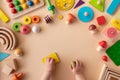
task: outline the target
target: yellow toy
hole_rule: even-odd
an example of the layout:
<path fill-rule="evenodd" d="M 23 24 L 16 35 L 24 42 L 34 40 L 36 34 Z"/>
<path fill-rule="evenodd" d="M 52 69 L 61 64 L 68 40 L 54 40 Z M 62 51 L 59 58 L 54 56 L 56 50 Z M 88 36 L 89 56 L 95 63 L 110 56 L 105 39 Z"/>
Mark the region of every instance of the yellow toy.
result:
<path fill-rule="evenodd" d="M 111 22 L 112 26 L 119 30 L 120 30 L 120 19 L 115 18 L 115 20 L 114 18 Z"/>
<path fill-rule="evenodd" d="M 31 24 L 32 20 L 31 17 L 27 16 L 24 16 L 23 21 L 24 24 Z"/>
<path fill-rule="evenodd" d="M 22 4 L 26 2 L 26 0 L 20 0 L 18 1 Z"/>
<path fill-rule="evenodd" d="M 21 5 L 23 9 L 27 9 L 28 7 L 29 6 L 25 3 Z"/>
<path fill-rule="evenodd" d="M 61 62 L 60 61 L 58 57 L 56 52 L 53 53 L 43 58 L 42 61 L 44 63 L 46 63 L 46 59 L 48 58 L 52 58 L 55 59 L 56 64 L 57 63 Z"/>
<path fill-rule="evenodd" d="M 0 17 L 3 22 L 7 23 L 9 20 L 9 19 L 4 12 L 0 9 Z"/>

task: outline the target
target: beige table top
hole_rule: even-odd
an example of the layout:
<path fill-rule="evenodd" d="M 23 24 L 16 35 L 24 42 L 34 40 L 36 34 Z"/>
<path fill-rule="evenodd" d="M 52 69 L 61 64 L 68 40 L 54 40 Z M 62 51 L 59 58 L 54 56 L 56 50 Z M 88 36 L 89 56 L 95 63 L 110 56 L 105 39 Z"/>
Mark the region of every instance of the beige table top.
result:
<path fill-rule="evenodd" d="M 108 23 L 112 17 L 113 16 L 108 15 L 105 10 L 103 13 L 102 13 L 89 4 L 88 5 L 88 0 L 84 0 L 87 2 L 85 4 L 76 9 L 72 9 L 68 11 L 61 11 L 57 9 L 57 11 L 55 15 L 53 16 L 54 22 L 53 24 L 45 24 L 45 23 L 42 19 L 42 22 L 38 24 L 42 29 L 42 32 L 36 34 L 32 32 L 31 33 L 27 35 L 23 35 L 19 33 L 15 33 L 16 36 L 18 41 L 18 47 L 22 48 L 24 52 L 24 56 L 20 58 L 15 57 L 13 54 L 13 52 L 11 51 L 5 51 L 1 46 L 0 49 L 2 51 L 8 52 L 12 55 L 8 58 L 16 58 L 18 63 L 19 68 L 17 72 L 23 72 L 25 75 L 24 80 L 40 80 L 40 77 L 43 71 L 44 66 L 41 62 L 41 59 L 47 55 L 53 52 L 57 52 L 61 60 L 61 63 L 58 64 L 56 68 L 56 73 L 54 77 L 54 80 L 74 80 L 74 76 L 72 74 L 69 69 L 71 60 L 73 60 L 77 58 L 81 60 L 84 64 L 84 72 L 86 79 L 87 80 L 97 80 L 102 66 L 105 63 L 101 60 L 101 56 L 105 54 L 105 52 L 98 53 L 96 50 L 97 44 L 100 40 L 104 39 L 100 32 L 96 35 L 91 35 L 89 31 L 88 30 L 88 26 L 93 23 L 97 25 L 98 25 L 96 21 L 96 17 L 102 15 L 106 16 L 107 22 Z M 87 6 L 91 7 L 94 11 L 95 15 L 93 20 L 91 22 L 85 23 L 82 22 L 78 20 L 74 23 L 69 25 L 64 24 L 67 17 L 67 13 L 71 12 L 72 13 L 77 16 L 77 11 L 83 6 Z M 42 18 L 48 14 L 49 16 L 50 12 L 47 10 L 47 6 L 45 5 L 44 7 L 31 13 L 27 14 L 28 15 L 30 16 L 35 15 L 40 15 Z M 11 26 L 13 23 L 17 21 L 22 22 L 22 19 L 23 17 L 20 18 L 15 20 L 12 20 L 8 23 L 7 24 L 3 23 L 0 21 L 0 26 L 4 26 L 9 28 L 12 29 Z M 2 66 L 2 62 L 0 62 L 0 80 L 8 80 L 9 77 L 1 72 Z M 108 63 L 106 63 L 114 69 L 119 71 L 120 69 L 120 68 L 115 66 L 111 60 L 109 59 Z M 9 17 L 10 15 L 6 6 L 5 7 L 2 1 L 2 0 L 0 2 L 0 7 L 5 11 Z M 56 17 L 60 14 L 64 15 L 64 19 L 62 20 L 60 20 Z M 106 0 L 105 9 L 106 11 L 106 9 L 109 4 L 111 0 Z M 99 26 L 101 30 L 103 30 L 105 26 L 101 27 L 102 26 Z M 118 9 L 117 11 L 115 14 L 119 13 L 118 12 Z M 120 8 L 120 7 L 118 8 L 119 10 Z"/>

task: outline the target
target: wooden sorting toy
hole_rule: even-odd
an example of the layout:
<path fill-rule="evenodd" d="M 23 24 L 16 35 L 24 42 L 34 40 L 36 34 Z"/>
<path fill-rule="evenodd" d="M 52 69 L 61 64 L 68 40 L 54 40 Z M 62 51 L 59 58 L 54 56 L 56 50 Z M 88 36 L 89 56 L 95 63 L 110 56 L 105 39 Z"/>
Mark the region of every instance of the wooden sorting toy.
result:
<path fill-rule="evenodd" d="M 12 76 L 12 80 L 21 80 L 22 79 L 24 74 L 21 72 L 20 73 L 14 74 Z"/>
<path fill-rule="evenodd" d="M 83 0 L 79 0 L 75 6 L 74 9 L 85 3 Z"/>
<path fill-rule="evenodd" d="M 113 70 L 106 65 L 107 64 L 104 64 L 100 73 L 98 80 L 120 80 L 120 73 L 118 73 L 118 72 Z"/>
<path fill-rule="evenodd" d="M 69 13 L 68 14 L 68 18 L 67 16 L 66 24 L 69 24 L 74 22 L 76 18 L 73 14 Z"/>
<path fill-rule="evenodd" d="M 14 31 L 19 32 L 20 32 L 20 29 L 22 25 L 20 22 L 15 22 L 12 27 Z"/>
<path fill-rule="evenodd" d="M 104 16 L 101 16 L 97 17 L 97 23 L 100 25 L 104 25 L 106 22 L 106 20 Z"/>
<path fill-rule="evenodd" d="M 68 10 L 72 8 L 74 6 L 75 0 L 54 0 L 55 5 L 58 9 L 63 10 Z"/>
<path fill-rule="evenodd" d="M 23 19 L 23 23 L 26 24 L 31 24 L 32 20 L 30 16 L 24 16 Z"/>
<path fill-rule="evenodd" d="M 22 56 L 23 56 L 23 52 L 22 49 L 18 48 L 14 50 L 14 55 L 19 56 L 17 57 Z"/>
<path fill-rule="evenodd" d="M 5 23 L 6 23 L 10 20 L 4 12 L 0 9 L 0 19 Z"/>
<path fill-rule="evenodd" d="M 113 19 L 112 19 L 111 23 L 113 27 L 114 27 L 118 30 L 120 30 L 120 19 L 116 18 L 115 18 Z"/>
<path fill-rule="evenodd" d="M 9 5 L 9 9 L 11 10 L 11 18 L 13 18 L 14 19 L 24 15 L 27 13 L 31 12 L 35 10 L 44 6 L 44 0 L 13 0 L 8 2 L 9 1 L 3 0 L 7 2 L 4 2 L 7 4 L 5 5 Z M 11 3 L 11 4 L 10 5 L 10 3 Z M 12 6 L 12 7 L 11 8 L 11 6 Z"/>
<path fill-rule="evenodd" d="M 39 23 L 41 20 L 39 16 L 35 15 L 33 16 L 32 17 L 32 23 Z"/>
<path fill-rule="evenodd" d="M 108 43 L 104 40 L 100 41 L 98 44 L 97 51 L 101 51 L 106 49 L 108 45 Z"/>
<path fill-rule="evenodd" d="M 4 44 L 1 44 L 5 46 L 5 48 L 3 49 L 8 50 L 13 50 L 16 46 L 16 41 L 17 43 L 15 36 L 12 32 L 12 31 L 7 28 L 3 27 L 0 27 L 0 43 L 4 42 Z"/>
<path fill-rule="evenodd" d="M 22 25 L 20 29 L 20 31 L 22 34 L 26 34 L 30 33 L 31 30 L 29 26 L 27 25 Z"/>
<path fill-rule="evenodd" d="M 96 26 L 97 25 L 91 24 L 89 27 L 89 32 L 90 30 L 91 34 L 94 34 L 98 32 L 98 30 Z"/>
<path fill-rule="evenodd" d="M 60 59 L 58 57 L 56 52 L 52 53 L 49 55 L 43 58 L 42 57 L 42 62 L 45 63 L 46 63 L 46 59 L 48 58 L 52 58 L 55 59 L 55 62 L 58 63 L 60 62 Z"/>
<path fill-rule="evenodd" d="M 2 61 L 8 57 L 11 55 L 3 52 L 0 52 L 0 61 Z"/>

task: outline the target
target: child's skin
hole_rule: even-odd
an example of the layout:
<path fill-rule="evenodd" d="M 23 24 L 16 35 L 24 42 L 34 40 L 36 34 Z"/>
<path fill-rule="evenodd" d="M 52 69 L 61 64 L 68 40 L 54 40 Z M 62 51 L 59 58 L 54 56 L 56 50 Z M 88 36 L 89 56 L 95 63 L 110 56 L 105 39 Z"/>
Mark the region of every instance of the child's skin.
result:
<path fill-rule="evenodd" d="M 55 64 L 56 66 L 55 61 L 55 60 L 51 58 L 49 58 L 46 60 L 46 64 L 45 69 L 41 77 L 41 80 L 52 80 L 52 75 L 55 69 Z M 71 66 L 70 68 L 72 73 L 74 74 L 75 78 L 75 80 L 85 80 L 84 76 L 83 75 L 82 63 L 78 60 L 74 61 L 72 61 Z"/>

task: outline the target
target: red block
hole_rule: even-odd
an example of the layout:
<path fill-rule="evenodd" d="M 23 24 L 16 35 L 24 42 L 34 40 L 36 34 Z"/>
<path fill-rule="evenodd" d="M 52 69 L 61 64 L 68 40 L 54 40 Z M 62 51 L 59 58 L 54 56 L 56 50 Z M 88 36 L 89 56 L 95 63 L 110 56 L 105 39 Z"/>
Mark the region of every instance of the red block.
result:
<path fill-rule="evenodd" d="M 106 22 L 106 20 L 104 16 L 99 16 L 98 18 L 97 16 L 97 21 L 99 25 L 104 25 Z"/>

